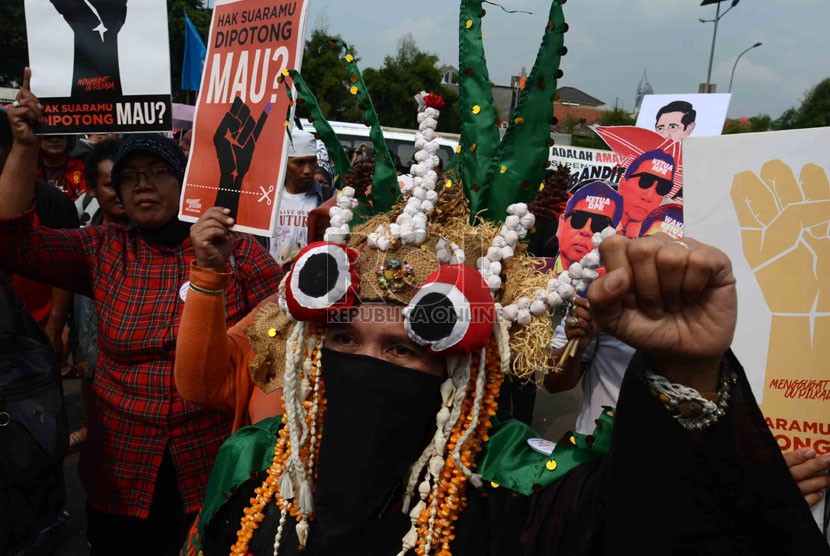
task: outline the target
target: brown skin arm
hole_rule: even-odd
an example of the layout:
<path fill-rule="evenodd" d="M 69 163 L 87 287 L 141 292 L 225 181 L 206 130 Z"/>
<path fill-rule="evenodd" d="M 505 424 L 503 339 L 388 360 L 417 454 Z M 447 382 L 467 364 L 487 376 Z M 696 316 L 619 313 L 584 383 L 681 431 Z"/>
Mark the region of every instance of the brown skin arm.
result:
<path fill-rule="evenodd" d="M 9 108 L 8 113 L 14 140 L 0 178 L 0 218 L 11 218 L 23 213 L 31 207 L 34 192 L 35 176 L 39 146 L 39 141 L 34 132 L 34 128 L 43 118 L 37 98 L 29 89 L 31 70 L 27 67 L 24 72 L 23 84 L 16 99 L 20 106 Z"/>
<path fill-rule="evenodd" d="M 56 353 L 58 360 L 62 360 L 64 353 L 63 337 L 63 332 L 71 305 L 73 294 L 68 290 L 53 287 L 51 301 L 52 299 L 50 314 L 46 323 L 45 330 Z"/>
<path fill-rule="evenodd" d="M 544 378 L 544 387 L 550 392 L 555 393 L 569 390 L 575 388 L 590 364 L 582 362 L 582 355 L 598 333 L 598 329 L 594 321 L 588 300 L 581 297 L 574 297 L 573 306 L 569 315 L 578 318 L 578 326 L 570 326 L 565 322 L 565 330 L 566 336 L 569 341 L 575 338 L 580 340 L 575 354 L 567 360 L 561 370 L 548 372 Z M 550 350 L 554 366 L 559 361 L 567 348 L 567 344 L 561 348 Z"/>

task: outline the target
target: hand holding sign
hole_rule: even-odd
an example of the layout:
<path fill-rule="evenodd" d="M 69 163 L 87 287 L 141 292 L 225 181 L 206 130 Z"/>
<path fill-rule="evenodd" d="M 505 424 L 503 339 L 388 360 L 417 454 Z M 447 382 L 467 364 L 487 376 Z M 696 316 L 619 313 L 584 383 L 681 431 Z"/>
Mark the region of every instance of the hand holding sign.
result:
<path fill-rule="evenodd" d="M 270 104 L 266 106 L 258 120 L 254 120 L 248 107 L 238 96 L 220 123 L 214 135 L 214 144 L 218 158 L 220 169 L 220 188 L 214 205 L 231 209 L 231 215 L 236 216 L 243 179 L 250 167 L 256 143 L 270 111 Z"/>

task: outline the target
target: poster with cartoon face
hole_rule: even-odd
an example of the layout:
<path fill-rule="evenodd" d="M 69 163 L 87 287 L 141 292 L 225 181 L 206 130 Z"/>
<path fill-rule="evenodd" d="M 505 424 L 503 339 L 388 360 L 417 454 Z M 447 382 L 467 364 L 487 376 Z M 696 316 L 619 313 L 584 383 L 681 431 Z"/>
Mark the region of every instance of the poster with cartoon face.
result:
<path fill-rule="evenodd" d="M 664 138 L 680 143 L 686 138 L 692 136 L 699 137 L 721 135 L 732 94 L 660 94 L 644 96 L 637 118 L 636 126 L 654 131 Z"/>
<path fill-rule="evenodd" d="M 594 181 L 579 188 L 568 201 L 564 213 L 560 216 L 557 231 L 559 243 L 559 255 L 554 269 L 558 274 L 567 269 L 574 263 L 579 262 L 584 256 L 594 249 L 592 241 L 593 235 L 601 232 L 609 227 L 617 229 L 623 215 L 623 198 L 608 184 L 601 181 Z"/>

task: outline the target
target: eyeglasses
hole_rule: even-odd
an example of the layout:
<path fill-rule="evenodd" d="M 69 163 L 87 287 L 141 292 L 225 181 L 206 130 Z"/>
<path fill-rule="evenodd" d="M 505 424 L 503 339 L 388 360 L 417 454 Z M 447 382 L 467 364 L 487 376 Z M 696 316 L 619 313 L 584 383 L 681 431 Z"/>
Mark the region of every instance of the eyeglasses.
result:
<path fill-rule="evenodd" d="M 591 222 L 591 230 L 595 233 L 600 233 L 605 229 L 612 226 L 612 221 L 609 217 L 602 215 L 584 211 L 574 210 L 569 216 L 571 222 L 571 226 L 575 229 L 582 229 L 590 218 Z"/>
<path fill-rule="evenodd" d="M 639 178 L 638 182 L 641 189 L 649 189 L 657 185 L 656 192 L 662 196 L 668 195 L 671 190 L 674 183 L 670 180 L 664 179 L 648 173 L 635 173 L 630 176 L 630 178 Z"/>
<path fill-rule="evenodd" d="M 175 177 L 175 173 L 173 169 L 167 166 L 158 166 L 149 168 L 143 171 L 125 171 L 120 173 L 119 180 L 122 187 L 131 189 L 138 185 L 141 176 L 144 176 L 148 183 L 157 184 L 171 179 Z"/>

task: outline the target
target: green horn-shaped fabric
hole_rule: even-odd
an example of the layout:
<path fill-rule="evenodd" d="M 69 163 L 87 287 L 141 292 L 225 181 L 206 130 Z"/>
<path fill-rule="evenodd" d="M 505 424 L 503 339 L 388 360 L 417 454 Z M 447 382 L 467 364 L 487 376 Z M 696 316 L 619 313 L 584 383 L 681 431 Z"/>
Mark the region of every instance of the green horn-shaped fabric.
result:
<path fill-rule="evenodd" d="M 333 129 L 325 117 L 314 94 L 297 70 L 289 69 L 288 72 L 297 91 L 297 96 L 302 99 L 312 118 L 315 131 L 326 147 L 332 159 L 336 175 L 342 177 L 349 171 L 351 165 L 348 157 Z M 285 85 L 290 99 L 291 97 L 291 88 Z"/>
<path fill-rule="evenodd" d="M 484 185 L 488 167 L 492 160 L 499 143 L 498 117 L 492 94 L 492 90 L 486 63 L 482 38 L 482 17 L 483 13 L 481 0 L 462 0 L 460 11 L 459 46 L 459 69 L 461 120 L 461 131 L 458 154 L 453 159 L 449 168 L 459 166 L 465 193 L 470 203 L 471 215 L 475 215 L 485 207 L 487 195 Z"/>
<path fill-rule="evenodd" d="M 550 128 L 553 118 L 553 106 L 561 57 L 564 53 L 564 34 L 567 28 L 565 22 L 560 0 L 555 0 L 551 5 L 549 19 L 535 63 L 526 82 L 507 130 L 500 144 L 481 188 L 484 206 L 487 210 L 484 216 L 487 220 L 499 222 L 505 218 L 507 205 L 518 202 L 530 202 L 537 192 L 549 160 Z"/>
<path fill-rule="evenodd" d="M 363 112 L 364 120 L 371 126 L 370 135 L 375 151 L 375 167 L 372 183 L 372 214 L 388 212 L 397 201 L 401 194 L 397 180 L 397 171 L 384 139 L 380 123 L 376 112 L 360 71 L 347 45 L 341 39 L 330 39 L 329 44 L 339 46 L 345 53 L 344 58 L 350 77 L 350 92 L 357 96 L 358 106 Z"/>

